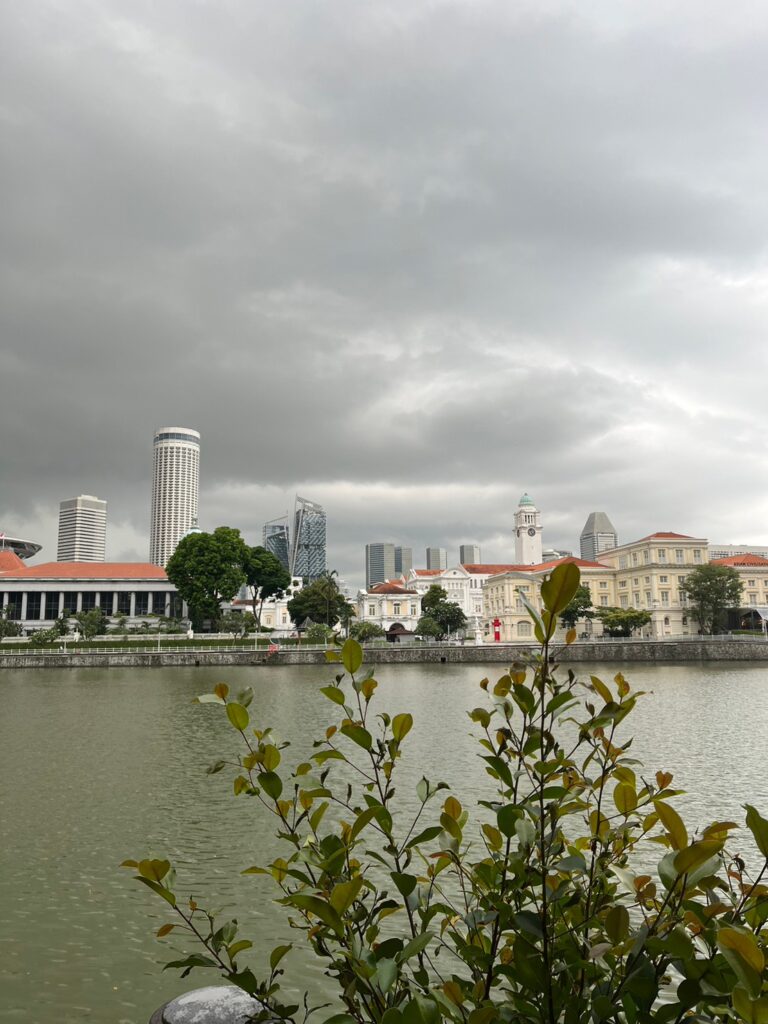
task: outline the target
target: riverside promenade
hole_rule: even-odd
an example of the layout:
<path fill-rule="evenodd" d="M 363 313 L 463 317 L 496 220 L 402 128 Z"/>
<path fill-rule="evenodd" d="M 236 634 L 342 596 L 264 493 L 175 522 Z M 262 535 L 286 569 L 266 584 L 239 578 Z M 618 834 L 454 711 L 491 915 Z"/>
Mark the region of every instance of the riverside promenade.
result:
<path fill-rule="evenodd" d="M 10 651 L 0 651 L 0 669 L 145 667 L 250 666 L 326 664 L 324 647 L 285 647 L 273 652 L 244 644 L 234 644 L 230 647 L 167 649 L 146 648 L 105 651 L 93 650 L 54 652 L 17 647 Z M 759 637 L 725 636 L 662 639 L 618 639 L 578 641 L 569 646 L 555 642 L 551 647 L 552 656 L 561 663 L 678 663 L 722 661 L 768 661 L 768 641 Z M 467 644 L 372 645 L 364 648 L 366 664 L 422 664 L 426 663 L 469 664 L 510 663 L 526 659 L 537 650 L 529 644 L 491 644 L 477 645 Z"/>

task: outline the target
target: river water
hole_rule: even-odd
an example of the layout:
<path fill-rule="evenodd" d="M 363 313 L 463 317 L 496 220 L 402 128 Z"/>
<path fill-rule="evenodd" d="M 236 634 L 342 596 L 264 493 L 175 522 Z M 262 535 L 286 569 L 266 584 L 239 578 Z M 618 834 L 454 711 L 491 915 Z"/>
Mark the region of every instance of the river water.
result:
<path fill-rule="evenodd" d="M 28 671 L 0 671 L 0 1022 L 144 1024 L 157 1006 L 180 991 L 217 981 L 214 973 L 196 972 L 184 981 L 160 966 L 182 948 L 172 936 L 158 941 L 153 934 L 169 917 L 162 902 L 117 866 L 127 857 L 168 856 L 179 868 L 179 889 L 217 907 L 236 904 L 244 935 L 254 940 L 252 963 L 258 975 L 268 949 L 291 936 L 267 878 L 240 875 L 241 868 L 268 861 L 275 851 L 271 825 L 254 800 L 233 797 L 230 775 L 205 775 L 206 764 L 236 749 L 236 736 L 218 706 L 193 704 L 192 699 L 225 679 L 234 690 L 249 684 L 256 694 L 250 710 L 254 724 L 273 725 L 281 738 L 295 741 L 284 759 L 293 764 L 310 753 L 310 739 L 321 735 L 333 709 L 317 690 L 332 674 L 323 667 L 272 667 L 267 668 Z M 722 817 L 743 821 L 742 803 L 754 803 L 768 814 L 768 667 L 739 664 L 624 667 L 632 686 L 649 691 L 632 717 L 634 751 L 652 774 L 658 767 L 675 773 L 675 784 L 688 791 L 681 804 L 691 827 Z M 422 665 L 379 667 L 380 709 L 412 712 L 415 721 L 399 783 L 407 808 L 415 805 L 414 786 L 421 774 L 448 782 L 466 806 L 477 796 L 485 778 L 465 711 L 484 702 L 478 679 L 501 675 L 500 666 Z M 283 964 L 316 994 L 323 992 L 322 970 L 295 950 Z M 597 673 L 609 679 L 617 667 L 599 666 Z"/>

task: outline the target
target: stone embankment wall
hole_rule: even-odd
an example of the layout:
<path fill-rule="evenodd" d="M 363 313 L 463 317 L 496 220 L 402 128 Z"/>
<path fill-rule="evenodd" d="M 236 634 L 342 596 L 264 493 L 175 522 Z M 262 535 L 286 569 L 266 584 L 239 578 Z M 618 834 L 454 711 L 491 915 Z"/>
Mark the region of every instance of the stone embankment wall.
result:
<path fill-rule="evenodd" d="M 195 651 L 185 650 L 152 652 L 47 654 L 39 652 L 0 654 L 0 668 L 35 668 L 180 667 L 278 664 L 282 665 L 325 664 L 324 651 L 287 649 L 270 654 L 263 650 L 208 650 Z M 768 642 L 752 638 L 743 640 L 699 639 L 680 641 L 623 641 L 577 642 L 569 647 L 554 645 L 552 652 L 559 662 L 601 663 L 644 662 L 659 663 L 725 661 L 768 661 Z M 532 648 L 516 645 L 446 646 L 439 645 L 370 647 L 366 651 L 366 663 L 371 664 L 468 663 L 468 664 L 511 663 L 531 653 Z"/>

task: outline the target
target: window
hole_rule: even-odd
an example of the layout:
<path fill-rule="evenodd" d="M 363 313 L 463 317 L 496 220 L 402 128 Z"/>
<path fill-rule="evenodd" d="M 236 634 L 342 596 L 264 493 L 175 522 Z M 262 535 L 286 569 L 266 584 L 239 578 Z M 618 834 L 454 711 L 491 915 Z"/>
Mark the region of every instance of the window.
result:
<path fill-rule="evenodd" d="M 521 637 L 529 637 L 531 634 L 531 623 L 527 621 L 522 621 L 517 623 L 517 635 Z"/>
<path fill-rule="evenodd" d="M 27 593 L 26 620 L 39 620 L 41 611 L 41 593 L 31 593 Z"/>
<path fill-rule="evenodd" d="M 651 607 L 651 592 L 649 591 L 645 591 L 645 597 L 646 607 L 649 608 Z"/>
<path fill-rule="evenodd" d="M 664 584 L 668 583 L 668 576 L 666 575 L 660 575 L 659 580 L 659 582 Z"/>
<path fill-rule="evenodd" d="M 148 612 L 148 593 L 137 592 L 135 596 L 135 615 L 146 615 Z M 164 604 L 162 606 L 164 609 Z"/>
<path fill-rule="evenodd" d="M 639 584 L 639 578 L 633 578 L 633 586 L 637 587 Z"/>
<path fill-rule="evenodd" d="M 88 611 L 94 609 L 96 606 L 96 592 L 83 592 L 82 595 L 82 606 L 81 604 L 82 611 Z"/>
<path fill-rule="evenodd" d="M 416 605 L 411 603 L 410 608 L 410 616 L 415 617 L 417 613 Z"/>
<path fill-rule="evenodd" d="M 643 551 L 643 560 L 645 564 L 651 563 L 650 562 L 650 551 L 646 549 L 646 550 Z"/>
<path fill-rule="evenodd" d="M 130 615 L 130 598 L 131 596 L 129 592 L 118 592 L 117 611 L 117 615 Z"/>
<path fill-rule="evenodd" d="M 675 549 L 675 560 L 678 564 L 682 564 L 684 561 L 684 553 L 683 549 Z"/>
<path fill-rule="evenodd" d="M 638 564 L 638 556 L 637 552 L 633 552 L 632 555 L 632 564 L 633 566 Z"/>
<path fill-rule="evenodd" d="M 628 608 L 628 595 L 623 593 L 620 597 L 620 604 L 622 608 Z"/>
<path fill-rule="evenodd" d="M 658 561 L 664 563 L 667 559 L 667 553 L 665 549 L 657 549 L 657 555 Z"/>
<path fill-rule="evenodd" d="M 752 578 L 751 580 L 747 580 L 747 586 L 751 587 L 755 586 L 755 582 Z"/>
<path fill-rule="evenodd" d="M 619 569 L 623 569 L 627 568 L 627 564 L 628 564 L 626 555 L 621 555 L 619 562 Z"/>
<path fill-rule="evenodd" d="M 618 586 L 621 588 L 625 588 L 627 585 L 627 580 L 620 580 Z"/>
<path fill-rule="evenodd" d="M 651 577 L 649 576 L 645 576 L 644 578 L 644 582 L 646 585 L 650 584 L 651 580 Z"/>
<path fill-rule="evenodd" d="M 668 616 L 665 616 L 664 619 L 664 624 L 665 626 L 669 626 L 670 624 L 670 620 Z"/>
<path fill-rule="evenodd" d="M 684 576 L 678 576 L 677 579 L 678 585 L 682 585 L 685 581 L 686 577 Z"/>
<path fill-rule="evenodd" d="M 370 616 L 375 616 L 376 614 L 376 606 L 374 605 L 369 605 L 368 610 L 369 617 Z"/>
<path fill-rule="evenodd" d="M 639 607 L 640 603 L 640 594 L 636 590 L 633 594 L 633 607 Z"/>
<path fill-rule="evenodd" d="M 701 549 L 694 549 L 694 562 L 698 563 L 702 563 L 702 553 Z"/>
<path fill-rule="evenodd" d="M 607 589 L 608 585 L 606 581 L 602 581 L 600 582 L 599 583 L 599 588 L 602 589 Z"/>
<path fill-rule="evenodd" d="M 401 605 L 400 602 L 394 602 L 393 605 L 393 613 L 395 616 L 399 616 L 400 614 Z"/>
<path fill-rule="evenodd" d="M 757 602 L 757 593 L 751 592 L 749 593 L 748 594 L 748 602 L 752 604 L 758 603 Z"/>
<path fill-rule="evenodd" d="M 608 599 L 607 595 L 601 595 L 600 600 L 601 607 L 602 606 L 608 606 Z"/>
<path fill-rule="evenodd" d="M 661 602 L 663 606 L 669 606 L 669 591 L 661 591 L 660 598 L 661 596 Z"/>

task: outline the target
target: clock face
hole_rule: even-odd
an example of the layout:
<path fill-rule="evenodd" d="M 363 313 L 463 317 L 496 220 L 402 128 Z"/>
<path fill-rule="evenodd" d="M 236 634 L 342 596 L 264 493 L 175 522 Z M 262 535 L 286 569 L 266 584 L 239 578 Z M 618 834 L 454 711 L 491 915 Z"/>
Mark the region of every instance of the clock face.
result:
<path fill-rule="evenodd" d="M 536 536 L 536 532 L 535 528 L 531 527 L 528 530 L 528 535 L 532 537 Z"/>

